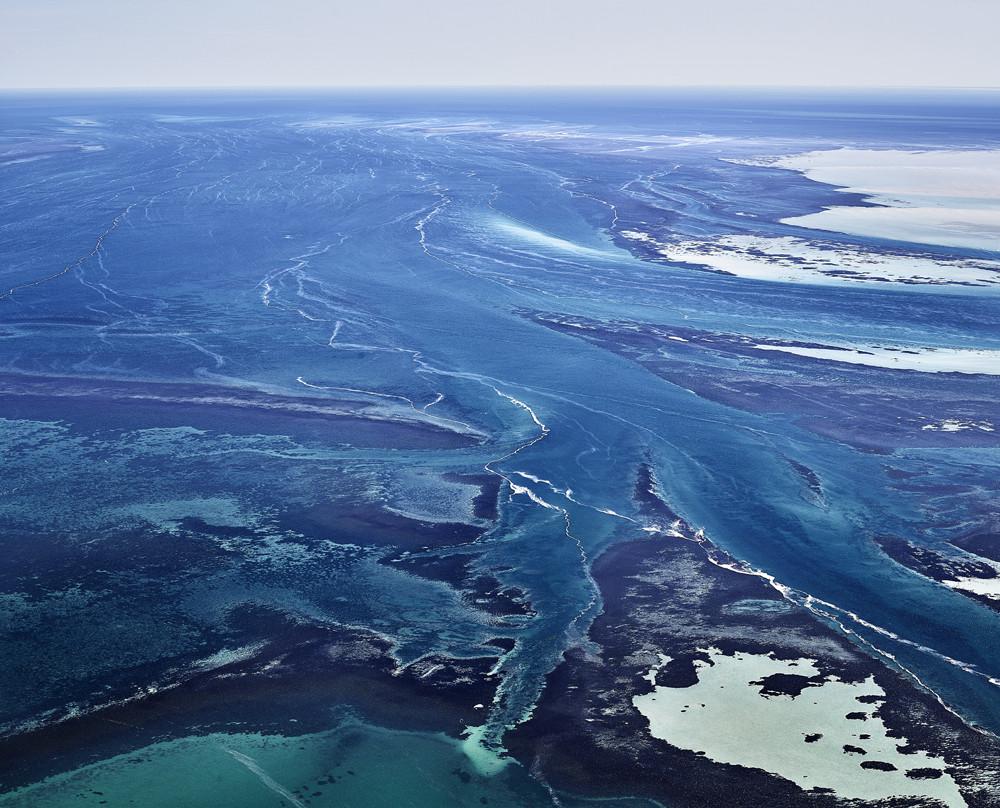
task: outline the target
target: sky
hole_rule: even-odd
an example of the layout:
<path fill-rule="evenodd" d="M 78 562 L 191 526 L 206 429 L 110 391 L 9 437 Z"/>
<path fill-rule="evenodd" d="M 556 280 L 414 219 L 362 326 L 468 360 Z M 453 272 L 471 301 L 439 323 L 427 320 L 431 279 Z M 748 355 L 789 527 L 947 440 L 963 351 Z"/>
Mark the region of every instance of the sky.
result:
<path fill-rule="evenodd" d="M 1000 87 L 1000 57 L 995 40 L 1000 27 L 1000 0 L 571 0 L 164 0 L 0 0 L 0 88 L 421 86 L 472 85 L 556 86 L 563 85 L 921 87 Z"/>

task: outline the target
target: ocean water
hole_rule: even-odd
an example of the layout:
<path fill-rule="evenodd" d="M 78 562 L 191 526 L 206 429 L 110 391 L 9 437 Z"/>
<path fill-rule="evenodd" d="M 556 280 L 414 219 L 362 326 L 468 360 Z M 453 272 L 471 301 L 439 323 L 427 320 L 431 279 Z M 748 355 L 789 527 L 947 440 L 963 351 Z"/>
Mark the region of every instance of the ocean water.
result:
<path fill-rule="evenodd" d="M 948 282 L 949 265 L 973 261 L 978 279 L 1000 275 L 1000 234 L 979 222 L 974 246 L 939 246 L 805 228 L 782 220 L 871 202 L 768 161 L 822 150 L 981 151 L 1000 149 L 1000 108 L 994 95 L 680 93 L 358 93 L 297 95 L 8 95 L 0 99 L 0 395 L 2 587 L 0 591 L 0 724 L 9 738 L 176 686 L 192 671 L 254 658 L 286 625 L 362 629 L 384 639 L 397 666 L 488 657 L 494 638 L 516 642 L 497 664 L 498 697 L 480 707 L 482 748 L 427 729 L 342 716 L 338 699 L 316 696 L 310 710 L 329 724 L 301 735 L 234 703 L 229 734 L 179 722 L 153 739 L 72 746 L 71 762 L 49 766 L 43 746 L 5 777 L 4 805 L 110 804 L 275 805 L 297 802 L 292 786 L 328 776 L 332 758 L 357 773 L 310 804 L 492 804 L 549 804 L 546 785 L 516 763 L 487 776 L 505 731 L 526 719 L 564 650 L 581 644 L 602 603 L 589 570 L 592 560 L 640 522 L 633 499 L 637 468 L 648 462 L 669 505 L 719 547 L 769 576 L 874 653 L 903 666 L 971 723 L 1000 732 L 999 612 L 889 559 L 875 540 L 888 535 L 951 556 L 956 536 L 1000 531 L 1000 284 Z M 937 280 L 857 282 L 804 271 L 800 280 L 741 277 L 666 259 L 662 244 L 705 245 L 730 235 L 798 239 L 872 260 L 940 262 Z M 530 604 L 530 609 L 497 617 L 443 578 L 415 574 L 388 559 L 408 551 L 414 559 L 470 557 L 473 568 Z M 950 373 L 846 363 L 802 354 L 848 348 L 869 357 L 886 348 L 922 358 L 944 349 L 977 352 L 974 372 Z M 498 482 L 496 514 L 475 504 Z M 270 617 L 247 628 L 253 609 Z"/>

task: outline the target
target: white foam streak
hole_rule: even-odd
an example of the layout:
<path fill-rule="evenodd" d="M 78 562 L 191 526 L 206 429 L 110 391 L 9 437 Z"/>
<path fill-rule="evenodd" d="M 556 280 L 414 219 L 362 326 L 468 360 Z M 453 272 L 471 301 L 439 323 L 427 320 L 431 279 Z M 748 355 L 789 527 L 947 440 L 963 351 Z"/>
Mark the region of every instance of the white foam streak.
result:
<path fill-rule="evenodd" d="M 289 802 L 301 808 L 305 808 L 305 804 L 296 798 L 293 794 L 278 783 L 265 772 L 253 759 L 246 755 L 234 750 L 226 749 L 229 755 L 255 775 L 265 787 Z"/>
<path fill-rule="evenodd" d="M 343 324 L 341 320 L 337 320 L 334 327 L 333 331 L 330 336 L 328 342 L 328 347 L 333 347 L 333 345 L 342 328 Z"/>
<path fill-rule="evenodd" d="M 544 508 L 561 512 L 563 509 L 547 502 L 536 494 L 530 488 L 518 485 L 508 480 L 508 484 L 510 489 L 511 495 L 525 495 L 533 502 Z"/>
<path fill-rule="evenodd" d="M 465 434 L 479 434 L 467 423 L 453 419 L 428 413 L 427 409 L 430 405 L 418 408 L 412 400 L 404 396 L 359 388 L 330 385 L 318 385 L 307 381 L 301 376 L 297 376 L 296 381 L 306 387 L 317 390 L 349 393 L 387 400 L 395 400 L 403 402 L 418 416 L 418 420 L 434 423 Z"/>

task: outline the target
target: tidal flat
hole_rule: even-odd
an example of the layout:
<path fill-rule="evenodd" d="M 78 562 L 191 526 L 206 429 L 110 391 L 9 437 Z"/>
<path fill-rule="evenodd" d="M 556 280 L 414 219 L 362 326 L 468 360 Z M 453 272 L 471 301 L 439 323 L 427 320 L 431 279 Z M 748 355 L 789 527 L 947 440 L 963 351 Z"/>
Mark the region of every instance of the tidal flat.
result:
<path fill-rule="evenodd" d="M 616 92 L 454 92 L 9 94 L 0 96 L 0 255 L 0 652 L 0 805 L 284 805 L 699 806 L 1000 806 L 1000 608 L 994 594 L 1000 556 L 1000 296 L 995 172 L 1000 116 L 990 93 Z"/>

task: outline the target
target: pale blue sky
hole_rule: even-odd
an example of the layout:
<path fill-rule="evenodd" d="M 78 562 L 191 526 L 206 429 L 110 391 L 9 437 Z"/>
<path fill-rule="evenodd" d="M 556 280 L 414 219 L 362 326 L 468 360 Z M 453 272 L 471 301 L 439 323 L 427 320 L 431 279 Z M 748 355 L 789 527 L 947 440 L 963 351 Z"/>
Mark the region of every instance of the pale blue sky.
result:
<path fill-rule="evenodd" d="M 792 85 L 823 86 L 1000 86 L 1000 59 L 995 41 L 1000 27 L 1000 0 L 553 0 L 353 0 L 171 0 L 1 0 L 0 5 L 0 87 L 487 85 Z"/>

